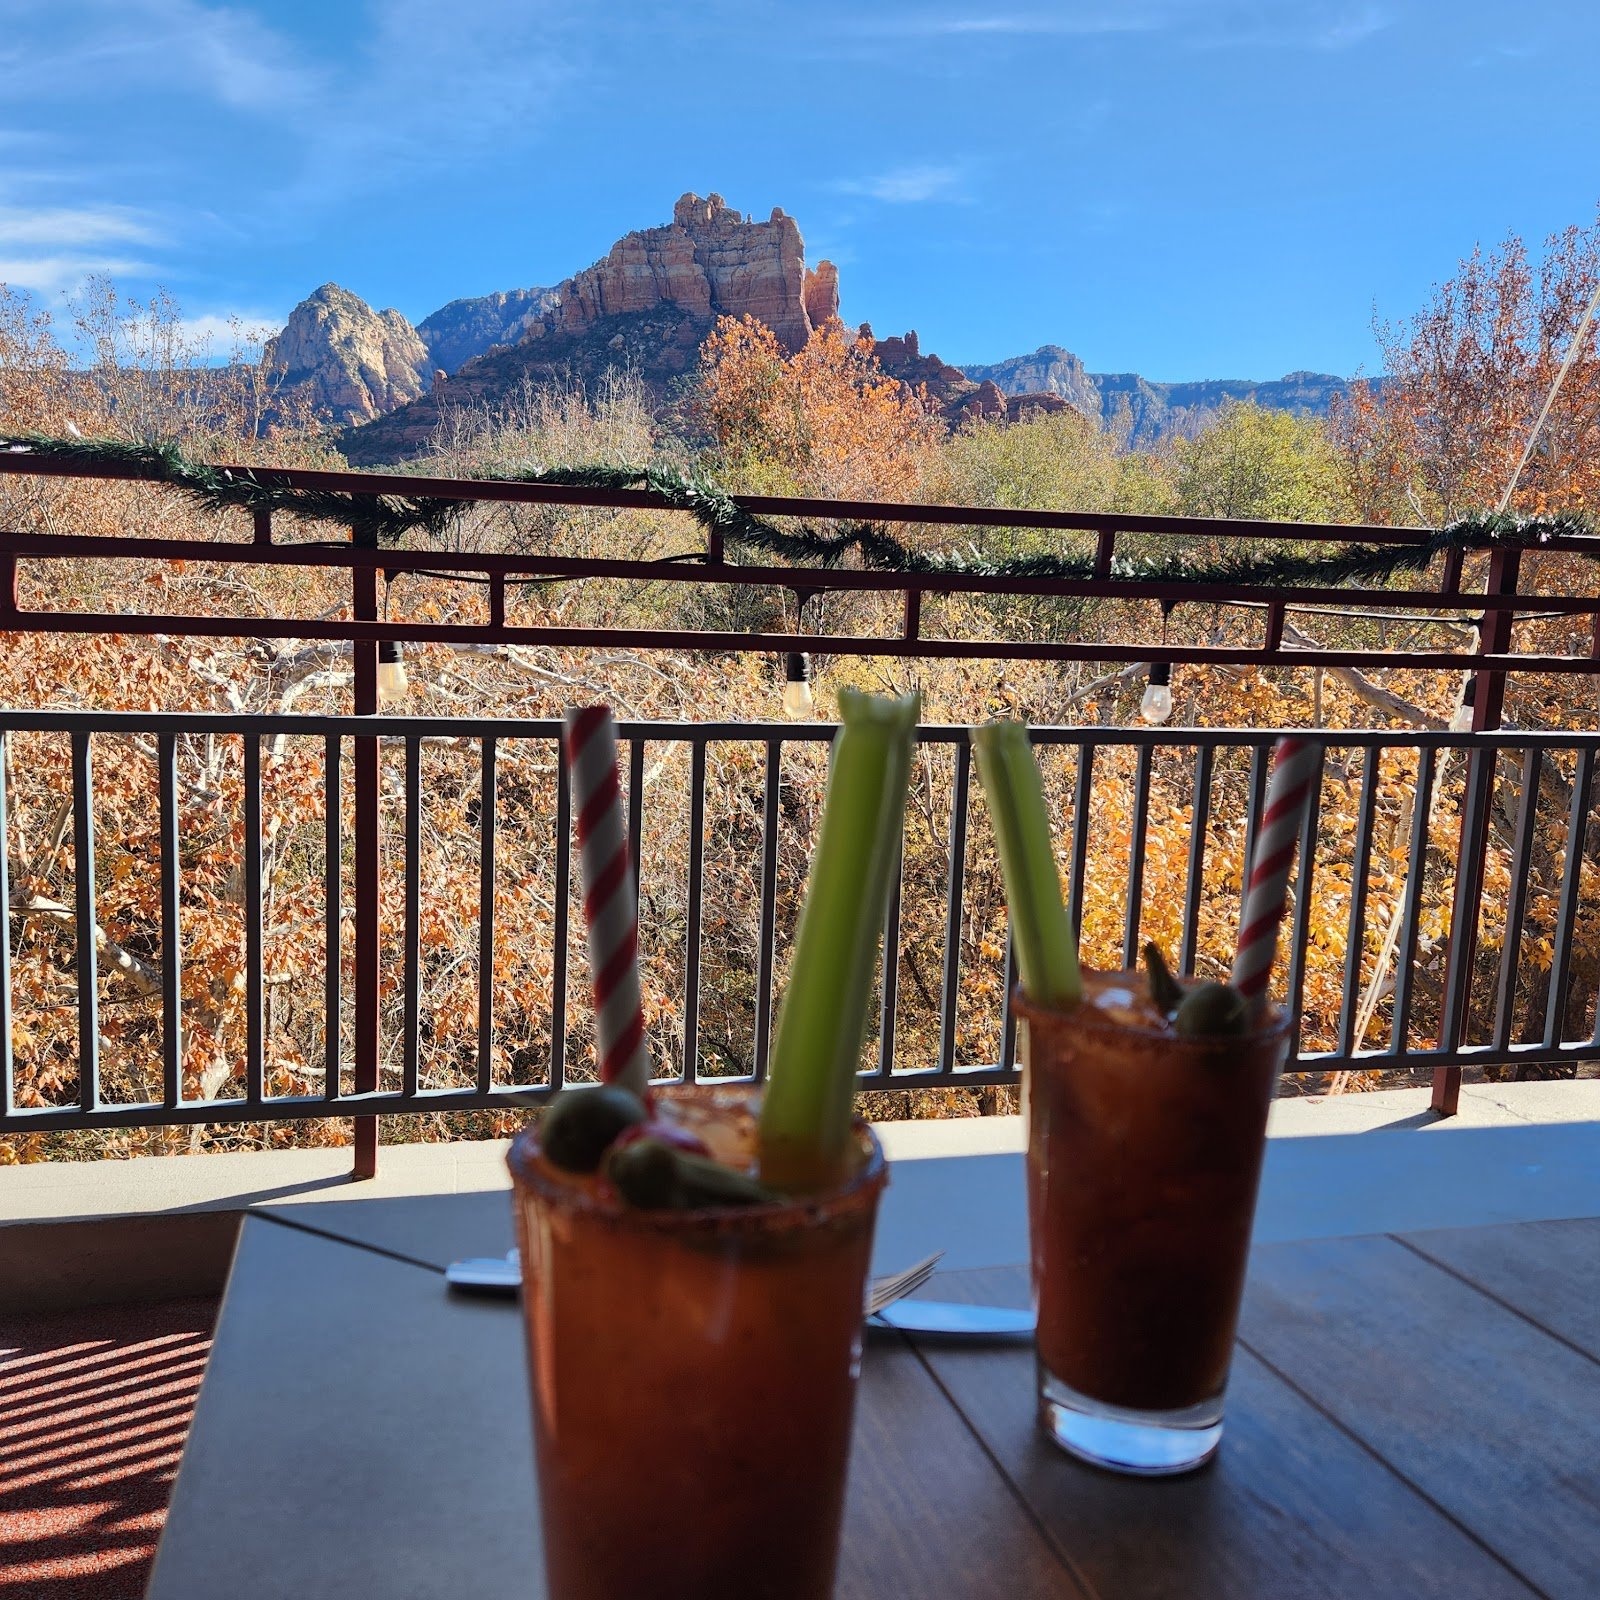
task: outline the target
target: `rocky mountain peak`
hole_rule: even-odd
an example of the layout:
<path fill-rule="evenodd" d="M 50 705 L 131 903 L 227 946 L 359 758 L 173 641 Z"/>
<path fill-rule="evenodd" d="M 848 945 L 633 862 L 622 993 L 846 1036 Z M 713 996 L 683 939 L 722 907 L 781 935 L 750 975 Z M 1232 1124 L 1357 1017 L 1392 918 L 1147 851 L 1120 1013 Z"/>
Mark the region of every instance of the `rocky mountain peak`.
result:
<path fill-rule="evenodd" d="M 330 281 L 316 290 L 292 310 L 284 329 L 266 344 L 265 364 L 289 385 L 311 384 L 317 399 L 339 424 L 363 423 L 423 395 L 433 367 L 427 350 L 410 322 L 396 309 L 377 311 L 357 296 Z"/>

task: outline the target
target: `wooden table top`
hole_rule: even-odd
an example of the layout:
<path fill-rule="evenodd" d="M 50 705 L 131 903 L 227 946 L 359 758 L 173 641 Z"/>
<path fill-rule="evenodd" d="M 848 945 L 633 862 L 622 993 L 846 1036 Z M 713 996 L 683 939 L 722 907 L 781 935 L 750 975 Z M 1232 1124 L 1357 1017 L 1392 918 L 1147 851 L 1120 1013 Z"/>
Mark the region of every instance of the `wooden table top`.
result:
<path fill-rule="evenodd" d="M 981 1596 L 1185 1600 L 1301 1597 L 1595 1597 L 1600 1582 L 1600 1218 L 1265 1245 L 1254 1254 L 1220 1457 L 1197 1475 L 1158 1482 L 1120 1479 L 1075 1463 L 1035 1429 L 1032 1350 L 873 1335 L 863 1365 L 838 1600 Z M 149 1593 L 155 1600 L 383 1595 L 392 1600 L 543 1595 L 519 1316 L 511 1305 L 449 1297 L 434 1266 L 259 1216 L 248 1219 Z M 1025 1274 L 1016 1266 L 939 1274 L 924 1293 L 935 1298 L 1025 1304 Z"/>

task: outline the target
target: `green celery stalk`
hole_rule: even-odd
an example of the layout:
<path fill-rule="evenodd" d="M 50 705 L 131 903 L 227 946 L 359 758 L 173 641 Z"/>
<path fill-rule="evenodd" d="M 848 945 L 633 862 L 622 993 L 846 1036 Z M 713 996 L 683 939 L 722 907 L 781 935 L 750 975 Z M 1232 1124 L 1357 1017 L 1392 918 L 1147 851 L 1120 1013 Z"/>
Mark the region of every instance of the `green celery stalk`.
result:
<path fill-rule="evenodd" d="M 830 1187 L 848 1176 L 853 1096 L 872 995 L 879 948 L 904 819 L 921 695 L 890 699 L 847 689 L 839 691 L 841 726 L 833 745 L 824 812 L 799 920 L 789 982 L 777 1016 L 760 1125 L 761 1181 L 781 1191 L 801 1192 Z"/>
<path fill-rule="evenodd" d="M 1012 938 L 1023 991 L 1033 1002 L 1049 1007 L 1065 1007 L 1081 1001 L 1082 987 L 1075 942 L 1064 904 L 1052 847 L 1041 777 L 1025 723 L 999 720 L 974 729 L 971 735 L 980 777 L 996 833 L 1011 922 Z"/>

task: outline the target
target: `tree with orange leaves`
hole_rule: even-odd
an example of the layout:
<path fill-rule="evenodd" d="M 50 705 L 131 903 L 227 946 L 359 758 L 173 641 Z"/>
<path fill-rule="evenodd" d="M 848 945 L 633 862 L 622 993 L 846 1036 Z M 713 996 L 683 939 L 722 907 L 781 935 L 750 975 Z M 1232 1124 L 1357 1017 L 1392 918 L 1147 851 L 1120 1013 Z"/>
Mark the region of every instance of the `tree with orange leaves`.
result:
<path fill-rule="evenodd" d="M 1477 248 L 1409 323 L 1378 325 L 1386 376 L 1354 385 L 1333 421 L 1361 521 L 1437 523 L 1498 505 L 1600 282 L 1600 223 L 1587 228 L 1570 227 L 1547 240 L 1541 261 L 1534 265 L 1522 240 L 1514 234 L 1493 251 Z M 1600 324 L 1590 323 L 1517 487 L 1511 509 L 1532 513 L 1572 510 L 1600 511 Z"/>
<path fill-rule="evenodd" d="M 881 372 L 870 337 L 850 334 L 836 317 L 814 331 L 804 348 L 787 357 L 771 331 L 753 318 L 723 318 L 702 347 L 699 413 L 714 441 L 723 470 L 744 488 L 845 498 L 901 499 L 915 496 L 942 430 L 921 395 Z"/>

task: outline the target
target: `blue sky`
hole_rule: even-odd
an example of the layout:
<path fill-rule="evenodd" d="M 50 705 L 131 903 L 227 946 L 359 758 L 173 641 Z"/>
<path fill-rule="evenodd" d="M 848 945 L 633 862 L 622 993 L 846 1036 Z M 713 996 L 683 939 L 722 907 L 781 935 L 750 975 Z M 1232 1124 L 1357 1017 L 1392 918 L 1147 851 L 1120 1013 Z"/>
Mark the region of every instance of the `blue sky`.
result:
<path fill-rule="evenodd" d="M 1099 370 L 1137 370 L 1152 378 L 1271 377 L 1299 367 L 1348 373 L 1374 362 L 1371 317 L 1406 318 L 1475 242 L 1593 222 L 1600 193 L 1599 8 L 1574 0 L 1416 4 L 1392 0 L 1065 0 L 1007 9 L 1006 0 L 779 3 L 516 0 L 5 0 L 0 47 L 0 278 L 53 304 L 91 271 L 140 296 L 164 285 L 201 328 L 233 315 L 272 325 L 327 279 L 416 320 L 456 296 L 557 281 L 601 255 L 621 232 L 666 221 L 681 191 L 716 192 L 760 218 L 778 204 L 798 219 L 810 255 L 839 263 L 845 316 L 887 334 L 917 328 L 924 347 L 957 362 L 993 360 L 1054 341 Z"/>

